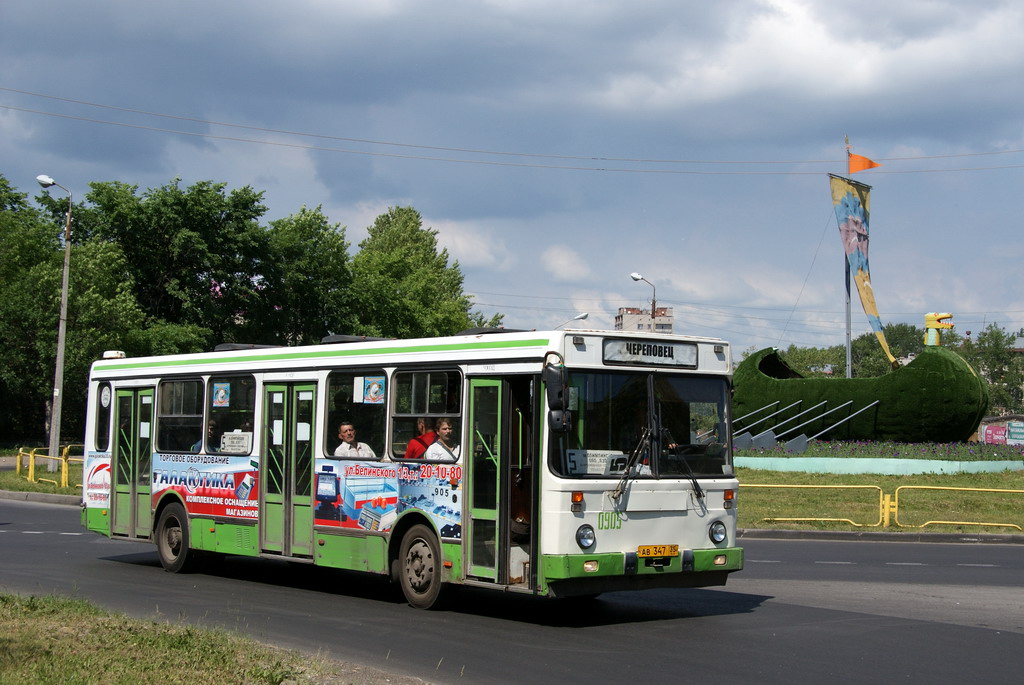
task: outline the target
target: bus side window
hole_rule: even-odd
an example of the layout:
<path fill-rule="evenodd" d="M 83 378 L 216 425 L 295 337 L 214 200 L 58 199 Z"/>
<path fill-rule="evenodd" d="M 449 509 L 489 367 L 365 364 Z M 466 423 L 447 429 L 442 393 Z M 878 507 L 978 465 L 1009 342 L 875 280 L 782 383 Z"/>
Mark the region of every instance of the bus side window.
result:
<path fill-rule="evenodd" d="M 341 442 L 339 431 L 341 423 L 350 423 L 355 430 L 355 440 L 368 446 L 376 458 L 385 457 L 385 436 L 388 383 L 385 371 L 379 368 L 369 369 L 348 369 L 332 372 L 328 378 L 327 408 L 324 445 L 327 456 L 334 456 Z"/>
<path fill-rule="evenodd" d="M 448 462 L 456 461 L 460 450 L 462 379 L 458 370 L 425 370 L 396 372 L 393 378 L 394 398 L 393 403 L 391 455 L 396 458 L 427 459 Z M 449 445 L 442 444 L 430 449 L 438 438 L 438 428 L 449 436 Z M 443 427 L 446 419 L 451 431 Z"/>
<path fill-rule="evenodd" d="M 94 446 L 97 451 L 102 452 L 108 450 L 110 438 L 112 398 L 112 391 L 109 383 L 100 383 L 97 389 L 96 422 L 94 426 Z"/>
<path fill-rule="evenodd" d="M 253 429 L 255 417 L 255 381 L 252 376 L 216 377 L 210 377 L 207 403 L 209 415 L 206 451 L 245 455 L 251 453 L 253 441 Z"/>
<path fill-rule="evenodd" d="M 203 382 L 197 379 L 188 380 L 164 381 L 159 385 L 157 448 L 159 451 L 176 452 L 201 452 L 203 436 Z"/>

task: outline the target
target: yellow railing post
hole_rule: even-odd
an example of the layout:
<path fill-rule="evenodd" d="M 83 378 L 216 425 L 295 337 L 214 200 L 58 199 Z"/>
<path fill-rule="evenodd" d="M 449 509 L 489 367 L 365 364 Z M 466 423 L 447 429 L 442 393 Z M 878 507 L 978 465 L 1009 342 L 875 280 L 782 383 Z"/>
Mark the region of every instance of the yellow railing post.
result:
<path fill-rule="evenodd" d="M 885 493 L 882 505 L 883 507 L 883 519 L 884 517 L 883 527 L 888 528 L 892 519 L 892 516 L 896 514 L 897 510 L 897 503 L 891 495 Z"/>
<path fill-rule="evenodd" d="M 70 446 L 68 445 L 63 448 L 61 458 L 61 467 L 60 488 L 68 488 L 68 461 Z"/>
<path fill-rule="evenodd" d="M 29 460 L 27 478 L 30 482 L 35 482 L 35 462 L 36 450 L 37 448 L 33 448 L 29 455 Z"/>

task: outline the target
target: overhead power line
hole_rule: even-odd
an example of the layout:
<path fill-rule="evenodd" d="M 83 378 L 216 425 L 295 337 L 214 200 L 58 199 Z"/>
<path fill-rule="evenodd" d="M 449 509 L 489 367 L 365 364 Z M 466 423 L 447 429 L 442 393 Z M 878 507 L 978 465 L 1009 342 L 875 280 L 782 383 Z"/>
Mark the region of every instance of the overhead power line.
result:
<path fill-rule="evenodd" d="M 530 158 L 598 163 L 675 165 L 842 165 L 846 160 L 716 160 L 666 159 L 593 155 L 570 155 L 492 150 L 467 147 L 451 147 L 305 132 L 212 120 L 195 117 L 156 112 L 46 94 L 0 86 L 1 91 L 78 105 L 158 118 L 279 135 L 439 152 L 492 156 Z M 406 154 L 339 148 L 223 135 L 127 123 L 0 104 L 1 109 L 98 124 L 217 140 L 365 156 L 397 158 L 449 163 L 581 171 L 595 171 L 619 173 L 684 175 L 818 175 L 822 171 L 762 171 L 740 170 L 721 171 L 686 169 L 644 169 L 621 167 L 583 166 L 513 162 Z M 947 159 L 1018 153 L 1024 149 L 1007 150 L 913 157 L 878 157 L 875 161 L 901 161 Z M 1024 164 L 946 169 L 886 170 L 872 170 L 872 174 L 945 173 L 950 172 L 1024 168 Z"/>

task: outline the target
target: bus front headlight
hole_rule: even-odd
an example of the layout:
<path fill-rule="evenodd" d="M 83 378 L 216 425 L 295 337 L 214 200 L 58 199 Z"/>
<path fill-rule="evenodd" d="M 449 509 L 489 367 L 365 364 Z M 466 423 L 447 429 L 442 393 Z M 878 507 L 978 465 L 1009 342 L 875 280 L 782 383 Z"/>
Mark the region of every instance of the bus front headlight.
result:
<path fill-rule="evenodd" d="M 714 521 L 709 527 L 709 539 L 715 544 L 719 544 L 725 541 L 727 536 L 727 530 L 725 524 L 720 521 Z"/>
<path fill-rule="evenodd" d="M 577 529 L 575 536 L 576 541 L 580 548 L 584 550 L 590 549 L 596 542 L 596 535 L 592 526 L 588 524 L 584 524 Z"/>

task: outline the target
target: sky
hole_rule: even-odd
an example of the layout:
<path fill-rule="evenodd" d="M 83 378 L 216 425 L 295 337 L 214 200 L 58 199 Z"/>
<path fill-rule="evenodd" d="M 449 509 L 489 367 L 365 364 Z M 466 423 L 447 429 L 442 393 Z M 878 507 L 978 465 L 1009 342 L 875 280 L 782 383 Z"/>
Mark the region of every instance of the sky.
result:
<path fill-rule="evenodd" d="M 827 174 L 846 174 L 846 136 L 853 151 L 882 165 L 852 177 L 872 187 L 869 262 L 881 322 L 922 325 L 927 311 L 951 312 L 960 335 L 994 323 L 1013 333 L 1024 325 L 1024 242 L 1019 202 L 1024 171 L 1024 4 L 1017 0 L 864 0 L 858 3 L 800 0 L 463 1 L 323 0 L 143 3 L 125 0 L 2 0 L 0 15 L 0 171 L 20 192 L 37 195 L 36 175 L 48 174 L 82 200 L 92 181 L 120 181 L 146 188 L 208 180 L 264 191 L 268 222 L 316 205 L 345 229 L 353 254 L 376 216 L 393 206 L 413 206 L 461 268 L 476 311 L 502 314 L 508 328 L 552 328 L 586 312 L 572 327 L 611 329 L 618 307 L 673 307 L 676 332 L 727 339 L 737 357 L 750 348 L 840 345 L 845 339 L 844 261 Z M 854 291 L 853 336 L 871 330 Z"/>

